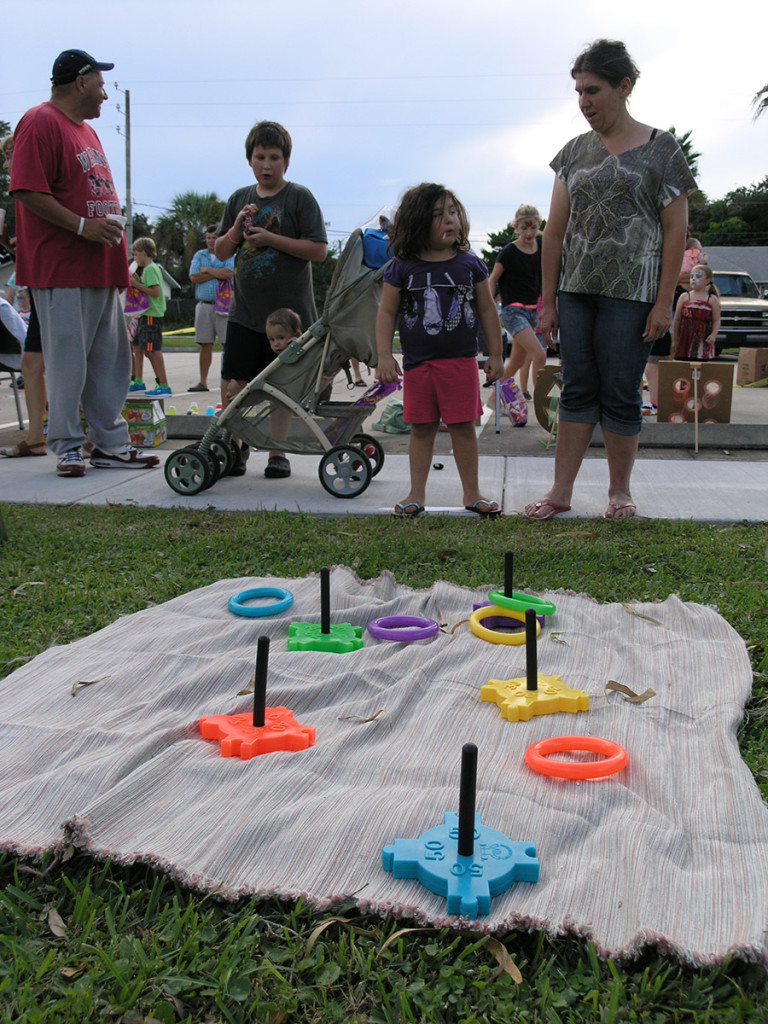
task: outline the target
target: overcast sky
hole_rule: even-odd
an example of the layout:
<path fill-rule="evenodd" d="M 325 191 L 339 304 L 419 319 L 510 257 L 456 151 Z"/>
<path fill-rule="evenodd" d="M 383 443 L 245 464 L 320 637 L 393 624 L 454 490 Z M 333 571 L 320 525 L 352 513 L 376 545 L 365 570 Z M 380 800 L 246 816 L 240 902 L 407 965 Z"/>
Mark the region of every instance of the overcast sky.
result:
<path fill-rule="evenodd" d="M 288 177 L 312 189 L 323 210 L 331 239 L 341 238 L 413 184 L 432 179 L 452 187 L 469 211 L 475 248 L 485 244 L 487 232 L 503 228 L 520 203 L 534 203 L 546 217 L 553 178 L 548 162 L 568 139 L 588 129 L 578 110 L 569 69 L 576 54 L 598 36 L 624 39 L 642 73 L 630 103 L 634 117 L 658 127 L 692 131 L 695 148 L 701 151 L 699 184 L 712 200 L 739 186 L 754 184 L 768 175 L 768 116 L 753 123 L 751 98 L 768 80 L 768 2 L 747 0 L 734 4 L 671 4 L 665 0 L 526 0 L 389 0 L 381 5 L 353 0 L 228 0 L 218 3 L 195 0 L 113 0 L 106 4 L 34 0 L 4 37 L 0 91 L 0 116 L 14 126 L 24 111 L 49 97 L 50 68 L 58 51 L 75 46 L 117 66 L 105 75 L 109 97 L 95 126 L 110 161 L 121 198 L 126 199 L 123 89 L 130 89 L 132 133 L 132 194 L 136 210 L 155 218 L 183 191 L 216 192 L 221 199 L 253 180 L 242 146 L 251 124 L 262 119 L 281 121 L 293 135 L 294 151 Z"/>

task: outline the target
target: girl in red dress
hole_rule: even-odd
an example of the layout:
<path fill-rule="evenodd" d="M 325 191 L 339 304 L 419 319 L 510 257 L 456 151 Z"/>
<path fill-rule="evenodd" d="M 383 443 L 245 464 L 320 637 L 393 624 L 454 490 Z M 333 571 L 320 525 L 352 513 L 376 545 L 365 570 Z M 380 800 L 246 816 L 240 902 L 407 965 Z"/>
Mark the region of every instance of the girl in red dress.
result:
<path fill-rule="evenodd" d="M 680 295 L 677 305 L 672 330 L 672 356 L 677 359 L 706 361 L 716 357 L 715 342 L 720 326 L 720 309 L 719 292 L 713 282 L 712 270 L 706 264 L 698 264 L 690 271 L 690 290 Z"/>

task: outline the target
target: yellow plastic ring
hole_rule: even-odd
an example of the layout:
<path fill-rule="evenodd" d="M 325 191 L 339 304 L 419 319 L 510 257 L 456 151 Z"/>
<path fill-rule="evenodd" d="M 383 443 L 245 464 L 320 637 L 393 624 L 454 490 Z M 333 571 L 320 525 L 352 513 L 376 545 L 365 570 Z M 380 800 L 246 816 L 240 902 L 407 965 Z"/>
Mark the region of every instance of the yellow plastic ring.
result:
<path fill-rule="evenodd" d="M 521 622 L 525 622 L 525 613 L 514 610 L 503 608 L 493 605 L 487 605 L 474 610 L 469 618 L 469 625 L 472 632 L 478 637 L 491 643 L 509 645 L 524 645 L 526 641 L 525 630 L 513 633 L 505 633 L 482 626 L 482 620 L 490 618 L 505 618 L 514 619 Z M 536 635 L 539 636 L 541 629 L 540 623 L 536 619 Z"/>

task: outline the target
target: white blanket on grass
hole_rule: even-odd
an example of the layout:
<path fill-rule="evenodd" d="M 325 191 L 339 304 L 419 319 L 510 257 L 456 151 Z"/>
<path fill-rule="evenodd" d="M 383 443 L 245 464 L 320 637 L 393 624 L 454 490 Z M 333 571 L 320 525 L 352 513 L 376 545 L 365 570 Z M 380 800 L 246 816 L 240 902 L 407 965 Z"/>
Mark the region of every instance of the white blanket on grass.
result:
<path fill-rule="evenodd" d="M 558 607 L 539 640 L 539 670 L 589 694 L 590 711 L 508 723 L 495 705 L 479 701 L 482 683 L 525 675 L 525 647 L 494 645 L 474 637 L 465 624 L 430 641 L 402 645 L 365 636 L 365 648 L 349 654 L 287 653 L 285 642 L 290 621 L 319 621 L 319 578 L 226 580 L 130 616 L 69 646 L 49 649 L 0 683 L 0 848 L 30 856 L 69 841 L 102 858 L 151 864 L 191 887 L 233 898 L 245 894 L 307 899 L 321 910 L 349 900 L 366 912 L 496 932 L 519 928 L 589 936 L 603 955 L 631 957 L 652 944 L 693 965 L 715 964 L 731 953 L 768 965 L 768 811 L 737 747 L 737 730 L 752 685 L 750 663 L 742 640 L 714 610 L 670 597 L 660 604 L 604 605 L 568 593 L 549 594 Z M 460 752 L 468 740 L 479 747 L 477 809 L 485 825 L 516 841 L 534 842 L 541 867 L 538 884 L 517 884 L 491 901 L 491 915 L 466 922 L 447 915 L 445 901 L 411 880 L 397 880 L 381 868 L 381 848 L 399 838 L 416 838 L 458 808 Z M 248 761 L 220 756 L 219 744 L 200 738 L 198 717 L 246 711 L 257 637 L 271 635 L 267 705 L 291 707 L 298 723 L 316 727 L 316 744 L 304 752 L 263 755 Z M 331 573 L 331 621 L 362 625 L 384 615 L 423 615 L 455 625 L 487 594 L 440 582 L 422 592 L 399 586 L 389 574 L 364 583 L 346 568 Z M 539 738 L 574 733 L 611 739 L 628 750 L 628 768 L 600 782 L 566 782 L 534 774 L 523 762 L 524 749 Z M 227 599 L 242 588 L 267 585 L 287 587 L 296 597 L 289 612 L 263 619 L 238 618 L 227 610 Z M 657 695 L 640 706 L 604 689 L 610 679 Z"/>

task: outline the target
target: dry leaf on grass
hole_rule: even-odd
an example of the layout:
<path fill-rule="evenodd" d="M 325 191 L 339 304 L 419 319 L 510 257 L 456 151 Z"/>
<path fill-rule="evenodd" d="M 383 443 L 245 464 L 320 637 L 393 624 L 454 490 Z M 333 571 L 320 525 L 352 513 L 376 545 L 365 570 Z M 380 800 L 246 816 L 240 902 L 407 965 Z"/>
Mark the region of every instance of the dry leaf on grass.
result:
<path fill-rule="evenodd" d="M 62 977 L 68 980 L 71 980 L 81 975 L 88 970 L 88 963 L 80 963 L 74 965 L 60 968 L 59 972 Z"/>
<path fill-rule="evenodd" d="M 400 929 L 394 933 L 384 942 L 379 951 L 379 955 L 391 944 L 403 935 L 410 933 L 433 933 L 438 931 L 439 929 L 427 927 L 410 927 L 401 929 Z"/>
<path fill-rule="evenodd" d="M 57 937 L 62 938 L 67 935 L 67 931 L 65 923 L 55 908 L 51 908 L 48 913 L 47 918 L 47 924 L 52 934 Z"/>
<path fill-rule="evenodd" d="M 493 976 L 497 977 L 504 972 L 508 974 L 515 984 L 520 985 L 523 981 L 522 975 L 514 961 L 502 943 L 491 936 L 488 941 L 488 947 L 500 966 Z"/>
<path fill-rule="evenodd" d="M 31 581 L 21 584 L 12 590 L 11 595 L 13 597 L 21 596 L 22 595 L 26 596 L 25 592 L 27 587 L 32 587 L 45 585 L 43 581 Z"/>
<path fill-rule="evenodd" d="M 372 930 L 366 930 L 355 926 L 354 921 L 359 919 L 351 919 L 340 916 L 334 916 L 323 920 L 319 925 L 315 927 L 311 933 L 304 951 L 304 959 L 308 958 L 315 944 L 322 933 L 333 924 L 338 924 L 347 929 L 352 931 L 356 934 L 367 936 L 369 937 L 375 934 Z"/>

